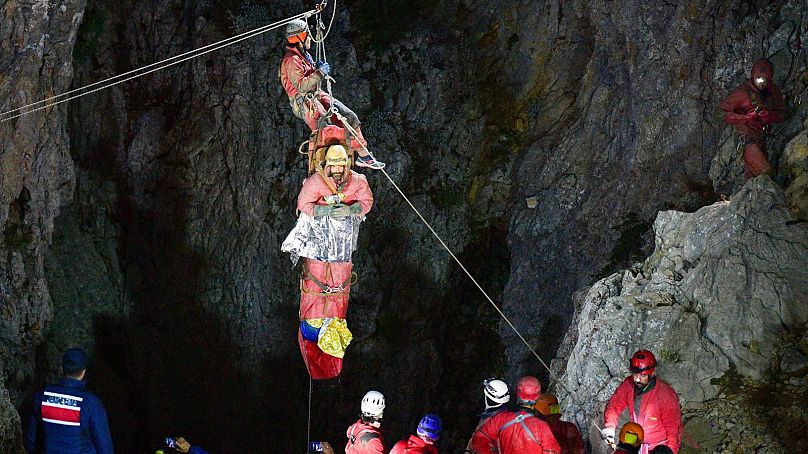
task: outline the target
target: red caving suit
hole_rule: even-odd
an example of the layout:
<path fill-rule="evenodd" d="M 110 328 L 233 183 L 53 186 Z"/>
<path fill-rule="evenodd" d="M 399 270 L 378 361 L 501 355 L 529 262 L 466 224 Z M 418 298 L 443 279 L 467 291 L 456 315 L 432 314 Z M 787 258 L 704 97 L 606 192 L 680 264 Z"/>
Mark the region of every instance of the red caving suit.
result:
<path fill-rule="evenodd" d="M 649 389 L 642 393 L 636 393 L 632 377 L 628 376 L 617 388 L 607 404 L 604 413 L 604 426 L 617 428 L 620 413 L 625 409 L 629 410 L 630 420 L 642 426 L 644 430 L 644 442 L 640 453 L 645 454 L 658 445 L 663 444 L 672 449 L 674 454 L 678 453 L 681 441 L 681 411 L 677 394 L 670 385 L 659 379 L 655 379 L 653 385 L 649 384 Z"/>

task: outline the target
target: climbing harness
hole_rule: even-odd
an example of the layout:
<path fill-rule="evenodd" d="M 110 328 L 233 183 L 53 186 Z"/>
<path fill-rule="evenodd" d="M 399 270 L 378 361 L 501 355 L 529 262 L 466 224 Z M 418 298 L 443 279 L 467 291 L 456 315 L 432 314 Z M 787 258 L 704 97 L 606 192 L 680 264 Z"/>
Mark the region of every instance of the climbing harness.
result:
<path fill-rule="evenodd" d="M 354 272 L 351 272 L 349 276 L 341 283 L 337 287 L 330 286 L 322 282 L 313 275 L 304 265 L 301 275 L 300 284 L 300 289 L 303 293 L 324 296 L 329 296 L 349 293 L 350 284 L 351 285 L 355 284 L 358 279 L 358 275 Z M 304 288 L 304 280 L 310 280 L 322 291 L 318 292 L 309 291 Z"/>
<path fill-rule="evenodd" d="M 527 434 L 529 439 L 534 442 L 538 443 L 539 441 L 529 428 L 524 421 L 530 418 L 535 418 L 535 416 L 531 414 L 527 413 L 521 413 L 514 418 L 510 421 L 506 423 L 499 429 L 498 433 L 502 434 L 501 433 L 508 428 L 516 424 L 520 424 L 523 429 Z M 501 448 L 499 445 L 499 436 L 497 442 L 498 447 L 501 452 Z"/>
<path fill-rule="evenodd" d="M 7 111 L 0 114 L 0 124 L 8 121 L 82 97 L 149 74 L 243 41 L 278 28 L 296 19 L 306 19 L 317 13 L 317 8 L 240 34 L 145 66 L 54 96 Z"/>

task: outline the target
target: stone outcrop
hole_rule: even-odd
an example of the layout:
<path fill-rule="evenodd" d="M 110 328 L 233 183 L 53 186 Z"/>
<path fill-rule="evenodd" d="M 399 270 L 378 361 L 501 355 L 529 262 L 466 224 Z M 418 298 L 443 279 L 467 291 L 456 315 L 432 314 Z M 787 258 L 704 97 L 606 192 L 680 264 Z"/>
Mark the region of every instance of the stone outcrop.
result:
<path fill-rule="evenodd" d="M 803 219 L 808 218 L 808 120 L 807 120 L 803 131 L 793 138 L 786 146 L 783 153 L 783 157 L 780 162 L 781 172 L 787 183 L 785 194 L 790 207 L 795 217 Z"/>
<path fill-rule="evenodd" d="M 659 213 L 654 225 L 656 250 L 646 261 L 601 280 L 586 292 L 573 325 L 565 340 L 568 358 L 556 360 L 554 366 L 560 375 L 556 388 L 567 416 L 594 432 L 594 424 L 602 425 L 602 410 L 612 392 L 627 374 L 626 360 L 638 348 L 651 349 L 659 358 L 658 374 L 677 390 L 686 413 L 691 415 L 717 399 L 720 393 L 730 394 L 723 379 L 736 374 L 755 383 L 796 378 L 798 384 L 808 384 L 808 356 L 799 347 L 808 326 L 808 269 L 804 266 L 808 251 L 808 224 L 795 224 L 781 190 L 766 176 L 749 181 L 731 200 L 704 207 L 693 213 L 667 211 Z M 719 436 L 732 439 L 735 432 L 724 426 Z"/>
<path fill-rule="evenodd" d="M 791 62 L 790 53 L 777 51 L 795 43 L 788 36 L 793 24 L 784 18 L 798 20 L 805 3 L 785 1 L 759 8 L 743 6 L 736 2 L 681 2 L 674 4 L 641 1 L 597 2 L 558 2 L 558 9 L 547 9 L 538 27 L 550 31 L 538 34 L 539 38 L 514 39 L 509 55 L 529 62 L 521 74 L 532 74 L 531 80 L 548 80 L 531 100 L 538 106 L 529 123 L 539 132 L 514 162 L 514 204 L 508 234 L 511 257 L 511 273 L 504 294 L 506 311 L 544 356 L 551 356 L 572 318 L 573 309 L 568 300 L 575 290 L 647 256 L 650 240 L 646 232 L 660 209 L 691 211 L 718 199 L 718 194 L 735 194 L 742 183 L 740 160 L 730 159 L 735 142 L 718 113 L 717 103 L 746 76 L 753 61 L 762 54 L 773 55 L 778 69 L 777 82 L 782 83 Z M 512 377 L 518 372 L 537 372 L 541 367 L 504 323 L 499 330 L 506 341 Z M 497 9 L 499 30 L 497 45 L 504 48 L 513 36 L 524 36 L 526 19 L 513 22 Z M 795 116 L 782 132 L 786 136 L 801 131 L 804 112 Z M 542 115 L 562 103 L 565 112 L 549 112 L 559 122 L 548 129 Z M 590 53 L 580 62 L 581 52 L 570 49 L 574 44 L 582 48 L 585 39 Z M 533 196 L 539 202 L 533 209 L 522 201 Z M 553 98 L 572 93 L 566 102 Z"/>

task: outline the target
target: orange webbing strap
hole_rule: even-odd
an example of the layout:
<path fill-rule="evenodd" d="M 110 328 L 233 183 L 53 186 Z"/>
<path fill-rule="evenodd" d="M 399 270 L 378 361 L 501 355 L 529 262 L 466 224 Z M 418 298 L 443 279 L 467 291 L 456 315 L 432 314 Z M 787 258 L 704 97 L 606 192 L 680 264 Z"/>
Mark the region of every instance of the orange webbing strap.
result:
<path fill-rule="evenodd" d="M 350 290 L 349 286 L 357 281 L 358 276 L 355 272 L 351 272 L 347 279 L 335 288 L 325 284 L 319 280 L 311 273 L 307 270 L 304 263 L 302 274 L 301 272 L 300 287 L 301 292 L 306 294 L 324 296 L 330 296 L 341 295 L 349 292 Z M 320 292 L 305 290 L 304 281 L 308 279 L 320 288 Z M 331 270 L 330 265 L 327 268 L 327 279 L 331 277 Z"/>

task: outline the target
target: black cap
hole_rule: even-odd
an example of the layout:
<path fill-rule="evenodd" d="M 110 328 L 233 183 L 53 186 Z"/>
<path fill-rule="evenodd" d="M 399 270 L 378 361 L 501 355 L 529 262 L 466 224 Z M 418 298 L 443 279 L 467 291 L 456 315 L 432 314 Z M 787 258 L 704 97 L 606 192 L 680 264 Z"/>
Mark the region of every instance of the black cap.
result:
<path fill-rule="evenodd" d="M 86 369 L 88 362 L 88 355 L 82 348 L 70 348 L 63 354 L 62 361 L 62 370 L 68 373 L 75 373 L 80 371 Z"/>

